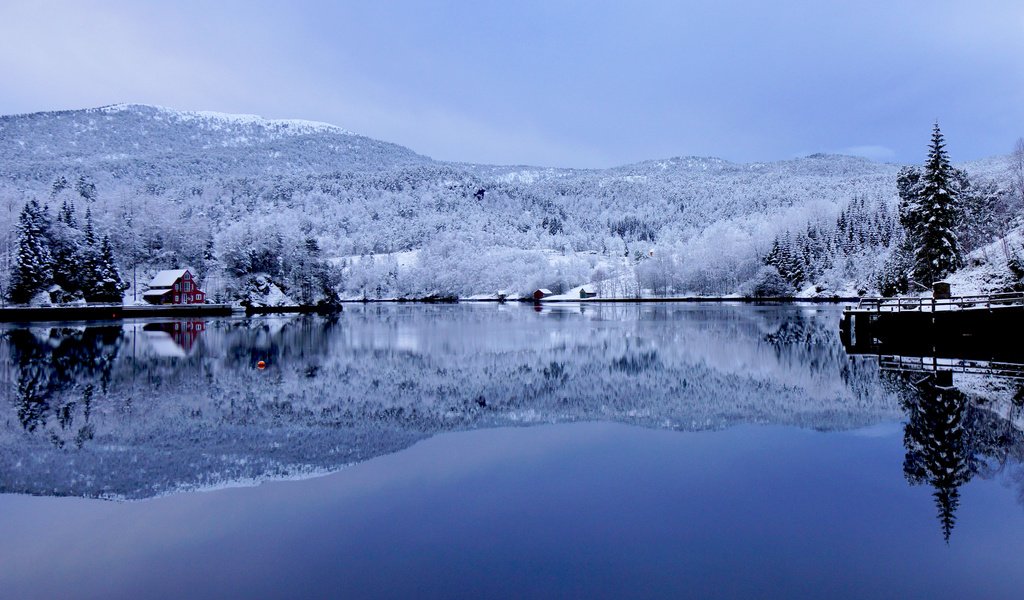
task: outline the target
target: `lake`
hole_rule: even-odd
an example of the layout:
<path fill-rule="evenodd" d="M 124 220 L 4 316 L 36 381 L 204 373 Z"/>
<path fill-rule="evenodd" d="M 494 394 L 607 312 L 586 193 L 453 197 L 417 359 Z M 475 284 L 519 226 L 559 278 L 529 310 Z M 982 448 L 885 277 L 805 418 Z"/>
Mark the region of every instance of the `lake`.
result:
<path fill-rule="evenodd" d="M 838 336 L 839 308 L 824 305 L 570 304 L 351 305 L 340 315 L 11 326 L 0 329 L 3 393 L 0 420 L 0 598 L 551 597 L 648 597 L 1017 598 L 1024 586 L 1024 382 L 975 362 L 944 380 L 917 362 L 848 355 Z"/>

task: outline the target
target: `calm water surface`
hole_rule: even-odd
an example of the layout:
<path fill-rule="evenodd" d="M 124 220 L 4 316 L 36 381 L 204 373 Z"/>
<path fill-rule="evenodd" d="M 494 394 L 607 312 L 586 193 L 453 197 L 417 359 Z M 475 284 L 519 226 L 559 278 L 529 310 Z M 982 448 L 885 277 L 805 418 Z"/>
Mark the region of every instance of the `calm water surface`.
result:
<path fill-rule="evenodd" d="M 1024 390 L 1020 382 L 973 368 L 948 380 L 873 357 L 849 357 L 838 339 L 838 308 L 668 304 L 534 307 L 489 305 L 354 306 L 339 316 L 10 327 L 0 331 L 3 360 L 0 426 L 0 598 L 549 597 L 767 597 L 1017 598 L 1024 587 Z"/>

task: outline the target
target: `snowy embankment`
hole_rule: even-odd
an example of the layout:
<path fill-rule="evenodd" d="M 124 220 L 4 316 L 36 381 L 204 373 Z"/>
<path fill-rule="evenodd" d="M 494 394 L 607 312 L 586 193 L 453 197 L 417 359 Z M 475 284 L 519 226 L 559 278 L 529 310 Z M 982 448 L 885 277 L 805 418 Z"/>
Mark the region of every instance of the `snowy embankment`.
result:
<path fill-rule="evenodd" d="M 1010 266 L 1014 258 L 1024 259 L 1024 225 L 1011 230 L 1005 237 L 993 241 L 969 254 L 965 259 L 965 266 L 946 279 L 951 285 L 952 293 L 956 295 L 980 295 L 1010 291 L 1018 280 Z"/>

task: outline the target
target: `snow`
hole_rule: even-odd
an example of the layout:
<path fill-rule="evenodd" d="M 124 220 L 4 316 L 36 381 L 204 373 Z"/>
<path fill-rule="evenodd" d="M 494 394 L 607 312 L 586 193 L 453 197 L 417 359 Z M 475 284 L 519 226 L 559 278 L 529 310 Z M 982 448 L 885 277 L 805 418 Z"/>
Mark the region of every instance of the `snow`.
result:
<path fill-rule="evenodd" d="M 173 270 L 162 270 L 155 274 L 149 284 L 149 288 L 167 288 L 172 286 L 179 278 L 183 277 L 186 272 L 186 269 L 175 269 Z"/>
<path fill-rule="evenodd" d="M 96 109 L 107 114 L 140 109 L 155 109 L 167 117 L 185 122 L 193 122 L 205 128 L 216 130 L 224 128 L 243 126 L 248 127 L 253 126 L 271 130 L 281 134 L 302 135 L 321 133 L 328 133 L 354 135 L 345 129 L 328 123 L 297 119 L 267 119 L 257 115 L 247 114 L 235 114 L 210 111 L 181 111 L 161 106 L 133 104 L 116 104 Z M 243 137 L 240 142 L 245 142 Z"/>
<path fill-rule="evenodd" d="M 98 196 L 90 202 L 99 232 L 110 235 L 123 270 L 129 256 L 140 254 L 142 271 L 172 264 L 208 265 L 217 291 L 236 296 L 247 276 L 264 272 L 281 292 L 294 299 L 310 260 L 327 261 L 338 294 L 346 298 L 490 297 L 503 288 L 516 298 L 543 287 L 568 294 L 590 284 L 601 297 L 710 296 L 744 293 L 776 236 L 805 229 L 808 223 L 829 223 L 857 197 L 870 207 L 885 206 L 894 221 L 896 166 L 852 157 L 825 155 L 744 165 L 714 158 L 674 157 L 607 169 L 564 169 L 437 162 L 396 145 L 353 135 L 338 137 L 344 130 L 323 123 L 124 104 L 89 110 L 0 117 L 0 162 L 6 166 L 0 193 L 10 198 L 50 197 L 51 207 L 72 200 L 82 213 L 84 203 L 72 185 L 50 196 L 54 179 L 64 176 L 72 183 L 81 174 L 95 184 Z M 889 250 L 876 247 L 845 256 L 814 282 L 819 291 L 798 290 L 801 297 L 870 292 Z M 18 211 L 0 213 L 0 231 L 12 231 Z M 998 174 L 999 159 L 979 164 L 984 173 Z M 268 264 L 244 265 L 249 252 Z M 317 245 L 314 257 L 303 252 L 310 239 Z M 131 227 L 123 217 L 129 208 L 135 213 Z"/>
<path fill-rule="evenodd" d="M 946 278 L 954 295 L 983 295 L 1003 291 L 1012 283 L 1014 276 L 1010 271 L 1007 262 L 1011 248 L 1024 248 L 1024 227 L 1016 227 L 1005 236 L 969 254 L 965 260 L 965 266 Z"/>

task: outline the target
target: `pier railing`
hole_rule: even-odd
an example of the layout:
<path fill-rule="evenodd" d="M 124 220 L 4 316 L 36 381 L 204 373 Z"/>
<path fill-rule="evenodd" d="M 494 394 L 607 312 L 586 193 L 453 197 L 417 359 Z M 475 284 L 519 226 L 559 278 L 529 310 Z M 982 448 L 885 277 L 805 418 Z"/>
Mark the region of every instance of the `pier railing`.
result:
<path fill-rule="evenodd" d="M 985 309 L 1009 306 L 1024 306 L 1024 293 L 1015 292 L 985 295 L 957 296 L 941 299 L 925 297 L 862 298 L 858 301 L 857 310 L 879 312 L 924 312 L 951 311 L 967 309 Z"/>
<path fill-rule="evenodd" d="M 887 371 L 893 371 L 923 373 L 931 373 L 939 371 L 950 371 L 954 373 L 975 374 L 1004 378 L 1019 379 L 1024 379 L 1024 364 L 991 361 L 948 358 L 926 357 L 914 357 L 895 355 L 879 355 L 878 359 L 880 369 Z"/>

